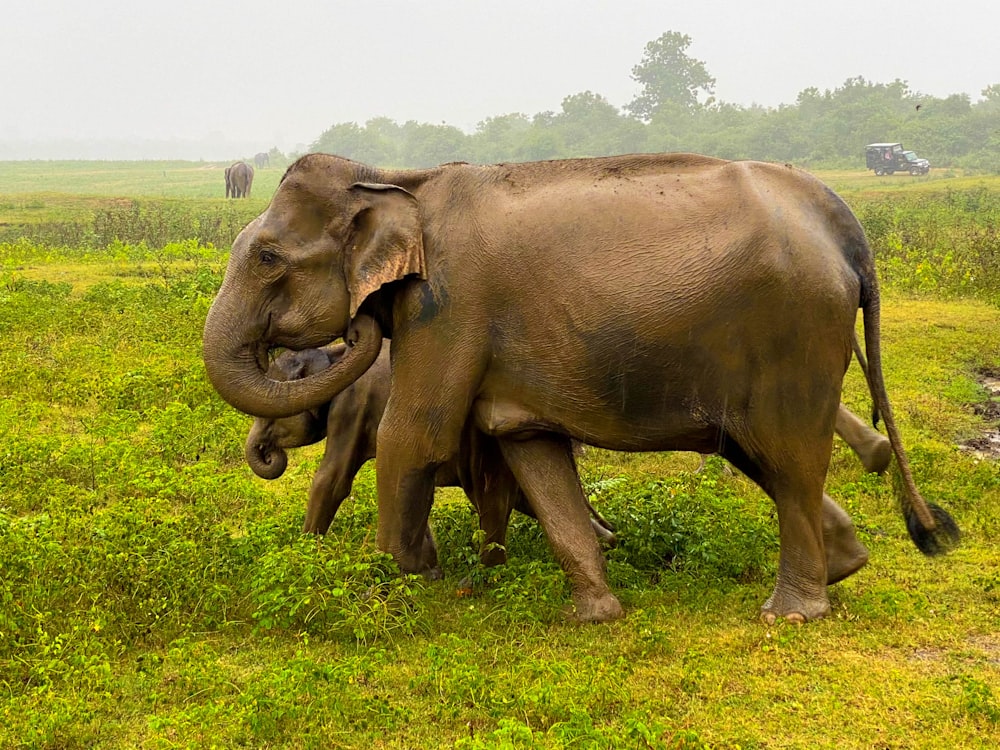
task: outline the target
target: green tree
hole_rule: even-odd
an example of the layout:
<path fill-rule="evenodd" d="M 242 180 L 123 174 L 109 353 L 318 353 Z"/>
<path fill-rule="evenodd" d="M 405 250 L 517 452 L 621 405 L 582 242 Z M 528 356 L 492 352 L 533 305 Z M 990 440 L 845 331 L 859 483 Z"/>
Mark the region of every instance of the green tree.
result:
<path fill-rule="evenodd" d="M 310 147 L 310 151 L 330 153 L 374 165 L 393 164 L 397 159 L 398 145 L 376 128 L 362 127 L 352 122 L 334 124 L 322 134 Z"/>
<path fill-rule="evenodd" d="M 553 118 L 552 125 L 560 135 L 566 150 L 565 156 L 582 157 L 634 152 L 640 149 L 645 140 L 644 128 L 638 121 L 624 116 L 602 96 L 589 91 L 565 97 L 562 102 L 562 111 Z"/>
<path fill-rule="evenodd" d="M 532 125 L 523 135 L 514 151 L 513 159 L 517 161 L 534 161 L 564 157 L 566 153 L 566 147 L 558 130 L 555 125 L 557 115 L 550 111 L 535 114 L 532 120 Z"/>
<path fill-rule="evenodd" d="M 478 123 L 475 133 L 470 137 L 471 151 L 474 160 L 479 163 L 487 164 L 511 160 L 532 125 L 531 119 L 522 113 L 512 113 L 488 118 Z"/>
<path fill-rule="evenodd" d="M 716 81 L 708 72 L 704 63 L 689 56 L 686 51 L 692 42 L 688 35 L 669 31 L 646 45 L 641 62 L 632 69 L 632 79 L 642 85 L 642 92 L 625 107 L 632 115 L 644 121 L 649 121 L 661 106 L 669 104 L 688 110 L 695 110 L 700 106 L 699 93 L 712 95 Z"/>
<path fill-rule="evenodd" d="M 471 159 L 469 137 L 458 128 L 444 124 L 438 125 L 408 121 L 402 129 L 405 139 L 401 156 L 404 166 L 417 168 L 434 166 L 447 162 Z"/>

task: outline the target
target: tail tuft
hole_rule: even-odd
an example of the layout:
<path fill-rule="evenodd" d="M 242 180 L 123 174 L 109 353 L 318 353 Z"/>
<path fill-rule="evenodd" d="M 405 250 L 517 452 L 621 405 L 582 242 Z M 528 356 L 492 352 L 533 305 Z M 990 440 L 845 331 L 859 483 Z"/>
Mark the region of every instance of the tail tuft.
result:
<path fill-rule="evenodd" d="M 904 512 L 907 528 L 911 538 L 921 552 L 928 556 L 935 556 L 947 553 L 959 544 L 961 536 L 960 530 L 954 520 L 948 512 L 936 505 L 928 502 L 928 507 L 935 521 L 936 526 L 932 529 L 926 529 L 921 523 L 915 512 L 908 507 Z"/>

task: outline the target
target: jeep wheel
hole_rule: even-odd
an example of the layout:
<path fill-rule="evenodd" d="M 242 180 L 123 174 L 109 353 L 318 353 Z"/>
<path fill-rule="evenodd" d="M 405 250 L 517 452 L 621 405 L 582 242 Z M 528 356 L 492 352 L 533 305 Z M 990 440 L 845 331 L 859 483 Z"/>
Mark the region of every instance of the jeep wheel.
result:
<path fill-rule="evenodd" d="M 910 169 L 910 174 L 913 176 L 917 176 L 921 174 L 921 170 L 919 168 L 915 167 Z"/>
<path fill-rule="evenodd" d="M 874 170 L 875 175 L 877 176 L 881 176 L 884 174 L 884 170 L 880 167 L 876 167 Z"/>

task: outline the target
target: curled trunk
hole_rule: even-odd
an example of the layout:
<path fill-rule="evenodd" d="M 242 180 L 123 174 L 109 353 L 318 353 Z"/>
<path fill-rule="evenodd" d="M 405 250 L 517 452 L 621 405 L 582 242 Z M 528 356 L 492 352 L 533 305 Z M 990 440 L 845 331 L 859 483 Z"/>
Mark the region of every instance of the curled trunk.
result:
<path fill-rule="evenodd" d="M 245 448 L 245 457 L 248 464 L 256 475 L 263 479 L 272 480 L 281 476 L 287 468 L 288 460 L 287 452 L 283 448 L 256 441 L 252 437 L 247 440 Z"/>
<path fill-rule="evenodd" d="M 239 336 L 239 328 L 213 307 L 206 322 L 203 341 L 204 359 L 208 376 L 213 386 L 224 400 L 237 409 L 252 416 L 273 419 L 289 417 L 328 402 L 366 372 L 379 354 L 382 343 L 381 329 L 375 320 L 367 316 L 357 316 L 344 338 L 348 345 L 346 353 L 326 370 L 299 380 L 281 381 L 270 379 L 266 373 L 269 344 L 250 335 Z"/>

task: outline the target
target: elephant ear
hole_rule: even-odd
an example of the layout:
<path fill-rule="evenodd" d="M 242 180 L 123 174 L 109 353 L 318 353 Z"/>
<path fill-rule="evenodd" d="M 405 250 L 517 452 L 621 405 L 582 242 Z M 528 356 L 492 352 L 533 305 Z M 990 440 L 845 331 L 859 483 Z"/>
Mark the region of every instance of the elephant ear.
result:
<path fill-rule="evenodd" d="M 426 279 L 426 268 L 421 217 L 416 197 L 399 186 L 380 184 L 356 183 L 351 187 L 360 198 L 361 206 L 354 219 L 354 233 L 348 252 L 345 269 L 350 295 L 350 313 L 353 318 L 365 299 L 384 285 L 411 276 Z"/>

